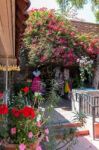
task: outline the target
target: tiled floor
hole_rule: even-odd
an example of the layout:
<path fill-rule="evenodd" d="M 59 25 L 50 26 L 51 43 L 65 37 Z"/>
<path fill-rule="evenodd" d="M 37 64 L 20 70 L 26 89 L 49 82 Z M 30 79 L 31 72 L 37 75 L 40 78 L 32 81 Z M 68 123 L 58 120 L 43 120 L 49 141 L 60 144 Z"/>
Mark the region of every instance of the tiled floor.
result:
<path fill-rule="evenodd" d="M 90 136 L 85 136 L 83 137 L 79 137 L 77 141 L 79 141 L 70 149 L 73 150 L 99 150 L 99 140 L 95 140 L 94 142 Z M 54 122 L 59 122 L 57 121 L 64 122 L 73 122 L 73 118 L 74 114 L 72 111 L 66 111 L 65 109 L 61 108 L 55 108 L 55 109 L 52 115 L 54 117 L 50 117 L 53 118 L 52 121 L 54 120 Z M 67 150 L 64 148 L 60 149 L 63 150 Z"/>
<path fill-rule="evenodd" d="M 79 137 L 77 143 L 73 146 L 72 150 L 99 150 L 99 140 L 97 140 L 93 141 L 90 137 L 91 136 L 86 136 L 84 137 Z"/>

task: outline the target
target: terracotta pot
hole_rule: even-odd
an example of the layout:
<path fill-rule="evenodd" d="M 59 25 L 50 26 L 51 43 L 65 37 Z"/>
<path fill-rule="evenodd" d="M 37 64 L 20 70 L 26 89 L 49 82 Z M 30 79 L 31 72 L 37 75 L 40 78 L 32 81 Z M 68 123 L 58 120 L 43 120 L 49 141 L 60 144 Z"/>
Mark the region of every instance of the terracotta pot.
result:
<path fill-rule="evenodd" d="M 4 148 L 4 150 L 16 150 L 18 148 L 16 144 L 7 144 L 3 146 Z M 36 149 L 38 142 L 35 142 L 35 143 L 27 145 L 27 148 L 30 150 L 36 150 Z"/>
<path fill-rule="evenodd" d="M 40 138 L 36 141 L 33 143 L 27 145 L 27 148 L 30 150 L 36 150 L 36 148 L 42 140 L 44 137 L 43 133 Z M 18 148 L 19 147 L 15 144 L 5 144 L 4 146 L 3 144 L 4 150 L 17 150 Z M 27 149 L 26 148 L 26 150 L 27 150 Z"/>
<path fill-rule="evenodd" d="M 4 150 L 16 150 L 16 145 L 14 144 L 7 144 L 3 146 L 4 148 Z"/>
<path fill-rule="evenodd" d="M 36 149 L 38 142 L 36 143 L 37 142 L 34 143 L 29 145 L 26 147 L 30 150 L 36 150 Z"/>

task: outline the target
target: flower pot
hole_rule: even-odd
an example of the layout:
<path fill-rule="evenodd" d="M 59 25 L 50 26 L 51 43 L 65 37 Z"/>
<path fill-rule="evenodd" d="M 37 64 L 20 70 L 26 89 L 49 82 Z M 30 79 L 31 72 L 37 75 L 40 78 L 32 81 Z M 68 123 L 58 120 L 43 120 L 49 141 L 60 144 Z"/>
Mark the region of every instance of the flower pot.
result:
<path fill-rule="evenodd" d="M 3 145 L 4 150 L 17 150 L 18 148 L 19 147 L 15 144 L 5 144 L 7 145 Z M 34 142 L 36 143 L 32 143 L 28 145 L 27 144 L 27 148 L 30 150 L 36 150 L 36 148 L 38 144 L 38 142 Z"/>
<path fill-rule="evenodd" d="M 16 144 L 5 144 L 7 145 L 3 145 L 4 149 L 5 150 L 16 150 Z"/>
<path fill-rule="evenodd" d="M 34 143 L 30 144 L 26 147 L 30 150 L 36 150 L 36 148 L 38 144 L 38 142 L 36 142 Z"/>
<path fill-rule="evenodd" d="M 38 140 L 33 143 L 27 144 L 26 148 L 27 146 L 26 150 L 28 149 L 29 150 L 36 150 L 37 147 L 40 143 L 44 137 L 43 133 L 38 139 Z M 18 145 L 16 144 L 5 144 L 3 145 L 2 145 L 4 150 L 17 150 L 18 149 Z"/>

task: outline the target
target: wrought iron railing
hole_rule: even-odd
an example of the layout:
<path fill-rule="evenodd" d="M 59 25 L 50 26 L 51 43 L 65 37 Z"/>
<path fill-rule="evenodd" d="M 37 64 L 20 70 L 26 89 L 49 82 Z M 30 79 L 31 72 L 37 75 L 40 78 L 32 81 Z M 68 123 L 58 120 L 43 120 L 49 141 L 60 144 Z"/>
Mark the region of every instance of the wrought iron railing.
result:
<path fill-rule="evenodd" d="M 84 94 L 76 93 L 76 101 L 80 102 L 79 103 L 79 108 L 80 112 L 81 112 L 87 115 L 88 116 L 92 116 L 92 125 L 93 127 L 92 126 L 93 130 L 93 139 L 95 139 L 95 128 L 96 118 L 98 118 L 99 116 L 99 97 L 97 96 L 92 96 L 88 94 Z"/>

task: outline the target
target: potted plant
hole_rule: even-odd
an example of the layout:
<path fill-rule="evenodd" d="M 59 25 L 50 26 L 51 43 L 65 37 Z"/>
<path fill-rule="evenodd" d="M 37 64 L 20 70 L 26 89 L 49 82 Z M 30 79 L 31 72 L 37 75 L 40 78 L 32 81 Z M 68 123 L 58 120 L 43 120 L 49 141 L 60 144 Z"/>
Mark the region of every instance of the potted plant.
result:
<path fill-rule="evenodd" d="M 29 91 L 29 89 L 25 87 L 26 88 L 21 89 L 21 91 L 18 95 L 13 97 L 11 101 L 7 104 L 4 104 L 3 101 L 0 105 L 0 129 L 0 142 L 4 150 L 38 150 L 36 149 L 41 150 L 40 143 L 43 139 L 48 139 L 48 136 L 49 130 L 44 127 L 45 122 L 46 124 L 47 119 L 44 118 L 44 109 L 43 112 L 41 108 L 35 108 L 31 105 L 25 101 L 25 97 L 26 98 Z M 27 100 L 28 102 L 28 99 Z"/>

